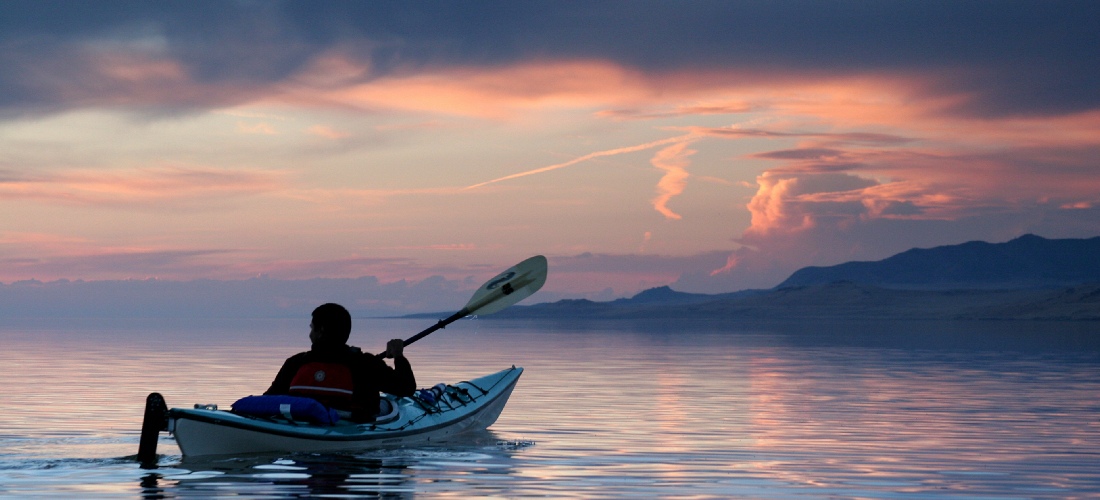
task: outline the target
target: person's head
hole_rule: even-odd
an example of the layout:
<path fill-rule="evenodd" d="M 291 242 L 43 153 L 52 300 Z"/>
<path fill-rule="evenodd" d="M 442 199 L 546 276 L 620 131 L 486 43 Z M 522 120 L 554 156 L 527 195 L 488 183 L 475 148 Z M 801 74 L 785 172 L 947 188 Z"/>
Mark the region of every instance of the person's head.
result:
<path fill-rule="evenodd" d="M 342 345 L 346 343 L 349 337 L 351 329 L 351 315 L 344 307 L 334 303 L 327 303 L 318 307 L 313 311 L 310 338 L 314 344 L 331 345 Z"/>

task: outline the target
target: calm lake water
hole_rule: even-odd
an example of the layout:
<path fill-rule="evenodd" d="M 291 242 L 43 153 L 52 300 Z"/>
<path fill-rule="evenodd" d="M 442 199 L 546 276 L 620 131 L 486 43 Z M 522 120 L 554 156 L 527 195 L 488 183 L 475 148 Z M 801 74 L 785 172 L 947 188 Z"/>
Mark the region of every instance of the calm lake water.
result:
<path fill-rule="evenodd" d="M 488 431 L 442 446 L 363 451 L 339 455 L 300 454 L 183 459 L 171 438 L 162 434 L 158 467 L 147 471 L 134 463 L 145 395 L 161 391 L 171 407 L 213 402 L 224 408 L 241 396 L 263 392 L 285 357 L 309 347 L 307 320 L 160 322 L 145 320 L 82 322 L 77 325 L 8 322 L 0 326 L 0 497 L 157 498 L 232 496 L 248 498 L 365 497 L 801 498 L 1100 498 L 1100 323 L 893 323 L 730 325 L 669 323 L 554 324 L 464 320 L 407 348 L 420 386 L 461 381 L 517 364 L 526 370 L 500 420 Z M 357 320 L 352 343 L 377 352 L 388 338 L 410 336 L 432 323 L 419 320 Z"/>

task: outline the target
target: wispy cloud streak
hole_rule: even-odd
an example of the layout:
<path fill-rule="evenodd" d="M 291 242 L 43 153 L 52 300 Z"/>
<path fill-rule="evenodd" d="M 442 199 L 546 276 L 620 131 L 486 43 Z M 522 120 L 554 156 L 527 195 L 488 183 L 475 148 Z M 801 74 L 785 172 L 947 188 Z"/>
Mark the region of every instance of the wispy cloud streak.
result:
<path fill-rule="evenodd" d="M 281 175 L 271 172 L 230 171 L 218 169 L 182 167 L 167 167 L 105 172 L 76 170 L 46 175 L 13 175 L 6 178 L 0 176 L 0 200 L 31 200 L 50 203 L 91 206 L 116 207 L 142 205 L 153 207 L 166 203 L 178 204 L 198 200 L 246 195 L 275 190 L 282 185 Z"/>
<path fill-rule="evenodd" d="M 660 146 L 688 141 L 695 139 L 695 134 L 688 134 L 632 146 L 595 152 L 561 163 L 513 174 L 468 186 L 464 189 L 476 189 L 491 184 L 538 174 L 569 167 L 592 159 L 647 150 Z"/>
<path fill-rule="evenodd" d="M 691 143 L 685 140 L 672 145 L 659 151 L 650 162 L 656 167 L 665 172 L 664 176 L 660 179 L 657 186 L 658 194 L 653 201 L 654 208 L 668 219 L 679 220 L 683 217 L 669 209 L 667 205 L 670 199 L 682 193 L 689 175 L 686 168 L 690 163 L 688 157 L 696 152 L 685 148 Z"/>

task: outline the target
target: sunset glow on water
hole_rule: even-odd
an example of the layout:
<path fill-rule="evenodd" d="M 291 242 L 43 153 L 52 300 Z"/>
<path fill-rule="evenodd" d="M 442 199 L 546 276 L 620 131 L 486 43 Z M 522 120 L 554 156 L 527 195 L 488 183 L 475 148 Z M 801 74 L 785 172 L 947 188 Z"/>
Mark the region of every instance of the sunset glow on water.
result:
<path fill-rule="evenodd" d="M 925 341 L 913 338 L 914 329 L 892 334 L 890 324 L 813 331 L 798 326 L 676 330 L 529 326 L 468 319 L 408 349 L 421 386 L 470 378 L 516 364 L 526 370 L 500 420 L 487 432 L 445 445 L 329 455 L 303 454 L 184 460 L 168 435 L 161 435 L 159 468 L 142 471 L 133 460 L 145 394 L 163 392 L 171 407 L 213 402 L 224 408 L 240 396 L 263 392 L 283 358 L 304 348 L 305 334 L 299 322 L 281 320 L 234 324 L 201 324 L 154 327 L 149 324 L 3 328 L 3 413 L 0 417 L 0 495 L 74 494 L 107 497 L 153 494 L 200 497 L 214 493 L 281 498 L 303 493 L 456 495 L 624 497 L 650 496 L 781 497 L 958 495 L 968 497 L 1059 498 L 1100 494 L 1096 390 L 1100 389 L 1100 347 L 1088 326 L 1068 324 L 1022 325 L 1001 335 L 982 324 L 929 323 Z M 359 345 L 382 345 L 387 337 L 406 335 L 424 325 L 414 320 L 364 320 Z"/>

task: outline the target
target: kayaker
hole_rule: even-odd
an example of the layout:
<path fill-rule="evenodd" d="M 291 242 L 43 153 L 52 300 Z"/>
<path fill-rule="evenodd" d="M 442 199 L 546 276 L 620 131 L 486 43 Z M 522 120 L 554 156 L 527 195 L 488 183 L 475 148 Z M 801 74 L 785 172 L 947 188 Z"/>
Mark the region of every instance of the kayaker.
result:
<path fill-rule="evenodd" d="M 342 305 L 326 303 L 313 310 L 310 336 L 311 350 L 291 356 L 285 362 L 265 395 L 285 395 L 309 397 L 343 413 L 345 418 L 358 421 L 370 421 L 379 413 L 380 391 L 400 397 L 412 396 L 416 389 L 416 383 L 410 362 L 403 356 L 404 341 L 400 339 L 389 340 L 384 358 L 392 358 L 394 366 L 390 367 L 383 359 L 347 344 L 351 329 L 351 315 Z"/>

